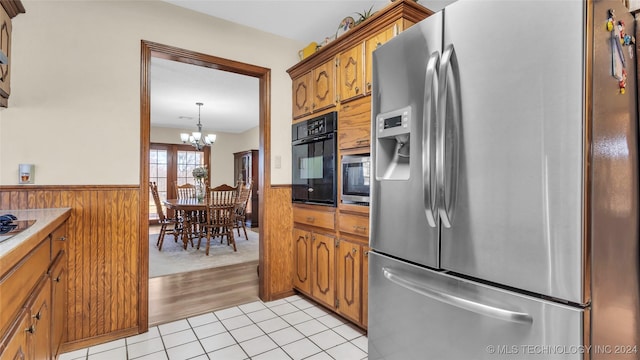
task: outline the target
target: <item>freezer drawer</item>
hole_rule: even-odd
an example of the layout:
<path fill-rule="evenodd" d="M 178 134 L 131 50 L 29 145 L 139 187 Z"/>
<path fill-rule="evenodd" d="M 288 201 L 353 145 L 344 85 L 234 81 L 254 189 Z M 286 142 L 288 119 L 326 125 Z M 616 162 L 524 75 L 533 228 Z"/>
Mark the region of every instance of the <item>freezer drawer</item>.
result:
<path fill-rule="evenodd" d="M 369 359 L 424 359 L 437 360 L 484 359 L 535 360 L 583 359 L 583 352 L 587 350 L 582 337 L 584 325 L 589 313 L 581 308 L 567 306 L 461 279 L 370 252 L 369 261 Z"/>

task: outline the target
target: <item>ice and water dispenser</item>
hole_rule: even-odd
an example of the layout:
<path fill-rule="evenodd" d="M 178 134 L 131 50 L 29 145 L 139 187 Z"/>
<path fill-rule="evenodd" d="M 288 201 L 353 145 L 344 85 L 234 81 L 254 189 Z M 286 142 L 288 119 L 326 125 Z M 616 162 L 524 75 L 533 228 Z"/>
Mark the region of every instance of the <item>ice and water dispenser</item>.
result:
<path fill-rule="evenodd" d="M 376 161 L 375 165 L 376 173 L 377 180 L 409 180 L 410 174 L 410 146 L 412 122 L 411 107 L 406 107 L 401 109 L 377 115 L 376 120 Z"/>

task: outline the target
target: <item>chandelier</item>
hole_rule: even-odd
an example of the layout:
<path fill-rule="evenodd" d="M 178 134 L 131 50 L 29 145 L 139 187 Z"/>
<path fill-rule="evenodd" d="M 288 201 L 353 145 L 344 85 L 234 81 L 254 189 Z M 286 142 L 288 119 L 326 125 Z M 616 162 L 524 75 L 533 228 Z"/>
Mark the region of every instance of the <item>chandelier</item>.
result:
<path fill-rule="evenodd" d="M 181 133 L 180 136 L 183 143 L 187 143 L 188 142 L 199 151 L 203 149 L 206 146 L 211 146 L 216 140 L 216 134 L 209 134 L 203 137 L 202 134 L 202 125 L 200 121 L 200 110 L 203 103 L 198 101 L 196 104 L 198 107 L 198 124 L 197 122 L 198 131 L 191 134 L 185 133 Z"/>

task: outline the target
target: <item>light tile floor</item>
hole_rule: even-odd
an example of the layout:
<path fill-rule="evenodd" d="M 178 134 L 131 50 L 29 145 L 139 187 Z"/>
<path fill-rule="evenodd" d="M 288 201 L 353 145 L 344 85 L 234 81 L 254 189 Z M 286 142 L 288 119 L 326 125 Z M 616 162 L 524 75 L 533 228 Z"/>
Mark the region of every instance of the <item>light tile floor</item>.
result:
<path fill-rule="evenodd" d="M 266 360 L 302 359 L 317 360 L 342 360 L 367 359 L 367 338 L 363 331 L 317 305 L 297 295 L 283 299 L 265 303 L 258 301 L 196 316 L 153 327 L 146 333 L 63 354 L 58 359 L 63 360 L 85 359 L 92 360 L 103 359 L 107 360 L 134 359 L 167 360 L 202 359 L 241 360 L 245 359 Z"/>

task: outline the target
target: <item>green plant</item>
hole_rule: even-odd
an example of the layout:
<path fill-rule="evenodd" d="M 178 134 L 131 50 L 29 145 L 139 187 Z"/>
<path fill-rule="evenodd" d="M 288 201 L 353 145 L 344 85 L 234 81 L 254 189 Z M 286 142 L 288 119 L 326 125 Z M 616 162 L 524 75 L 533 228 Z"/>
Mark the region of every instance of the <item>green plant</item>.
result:
<path fill-rule="evenodd" d="M 369 10 L 363 11 L 362 13 L 358 12 L 356 14 L 360 17 L 355 21 L 355 25 L 358 25 L 372 16 L 377 12 L 375 11 L 373 11 L 373 5 L 372 5 Z"/>

